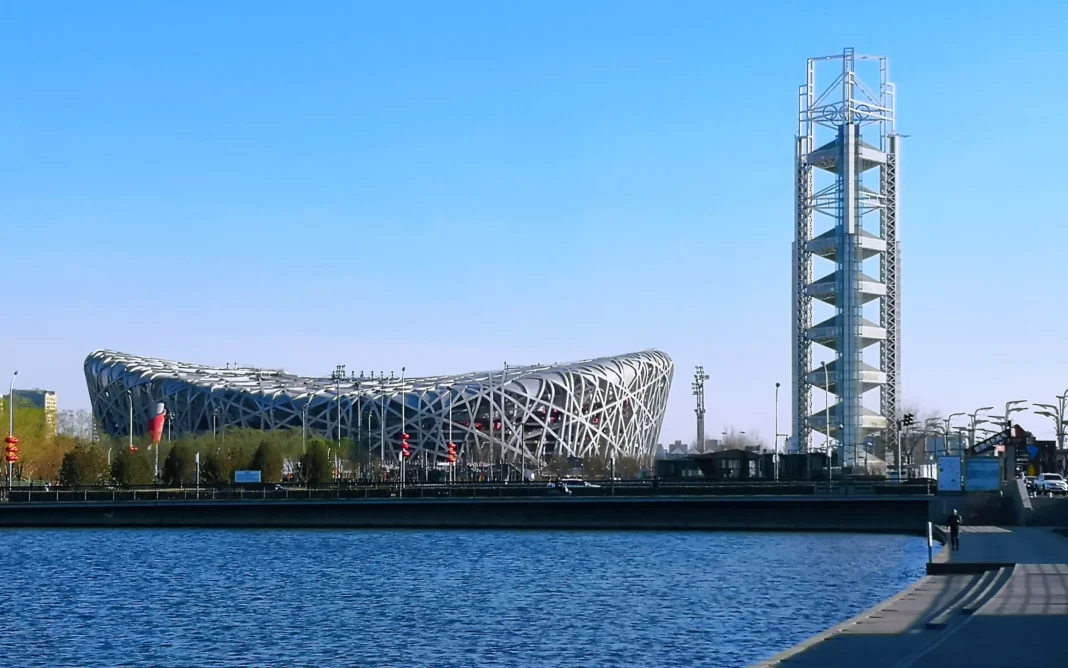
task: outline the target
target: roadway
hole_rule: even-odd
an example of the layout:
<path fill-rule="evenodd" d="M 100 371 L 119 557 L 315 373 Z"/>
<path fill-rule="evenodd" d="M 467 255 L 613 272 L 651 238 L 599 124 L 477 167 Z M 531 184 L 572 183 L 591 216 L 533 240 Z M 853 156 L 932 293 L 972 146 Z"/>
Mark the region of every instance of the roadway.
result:
<path fill-rule="evenodd" d="M 934 560 L 943 575 L 928 575 L 902 592 L 863 613 L 756 666 L 816 667 L 861 665 L 874 668 L 905 668 L 930 665 L 991 667 L 1026 666 L 1060 668 L 1068 665 L 1068 564 L 1068 539 L 1046 527 L 962 527 L 959 552 L 942 549 Z"/>

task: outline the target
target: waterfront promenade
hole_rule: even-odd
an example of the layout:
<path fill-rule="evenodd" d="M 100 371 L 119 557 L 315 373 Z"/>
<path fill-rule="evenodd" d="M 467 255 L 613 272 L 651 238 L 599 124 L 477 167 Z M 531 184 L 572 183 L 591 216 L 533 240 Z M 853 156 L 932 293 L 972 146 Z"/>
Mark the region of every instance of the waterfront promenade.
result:
<path fill-rule="evenodd" d="M 1068 634 L 1068 539 L 1045 527 L 962 527 L 960 551 L 952 552 L 946 547 L 936 555 L 934 569 L 948 574 L 926 576 L 904 591 L 853 618 L 756 666 L 820 667 L 861 665 L 876 668 L 906 668 L 914 666 L 1025 666 L 1057 668 L 1068 666 L 1068 645 L 1063 641 Z"/>

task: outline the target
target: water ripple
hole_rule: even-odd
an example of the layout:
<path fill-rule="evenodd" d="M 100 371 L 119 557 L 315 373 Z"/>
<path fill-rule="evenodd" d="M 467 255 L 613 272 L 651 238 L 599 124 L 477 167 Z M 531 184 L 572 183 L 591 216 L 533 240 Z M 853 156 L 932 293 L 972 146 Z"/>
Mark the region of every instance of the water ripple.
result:
<path fill-rule="evenodd" d="M 926 552 L 923 539 L 876 535 L 707 533 L 442 531 L 15 530 L 0 532 L 0 613 L 6 624 L 0 639 L 0 663 L 23 666 L 209 666 L 476 666 L 741 666 L 771 655 L 886 598 L 922 575 Z"/>

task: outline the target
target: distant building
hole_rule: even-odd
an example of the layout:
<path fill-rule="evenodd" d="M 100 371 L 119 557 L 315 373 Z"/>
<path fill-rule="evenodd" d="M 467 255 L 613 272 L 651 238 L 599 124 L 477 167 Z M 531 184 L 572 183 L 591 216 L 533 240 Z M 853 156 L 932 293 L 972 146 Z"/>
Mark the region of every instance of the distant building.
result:
<path fill-rule="evenodd" d="M 676 441 L 668 445 L 667 450 L 669 454 L 682 453 L 687 453 L 689 450 L 689 445 L 680 440 L 676 440 Z"/>
<path fill-rule="evenodd" d="M 15 389 L 14 393 L 17 398 L 31 402 L 35 407 L 43 409 L 48 432 L 50 435 L 55 436 L 57 432 L 57 425 L 58 407 L 56 394 L 54 391 L 41 389 Z"/>
<path fill-rule="evenodd" d="M 717 439 L 706 439 L 704 444 L 695 446 L 694 452 L 699 453 L 715 452 L 721 449 L 721 442 Z"/>

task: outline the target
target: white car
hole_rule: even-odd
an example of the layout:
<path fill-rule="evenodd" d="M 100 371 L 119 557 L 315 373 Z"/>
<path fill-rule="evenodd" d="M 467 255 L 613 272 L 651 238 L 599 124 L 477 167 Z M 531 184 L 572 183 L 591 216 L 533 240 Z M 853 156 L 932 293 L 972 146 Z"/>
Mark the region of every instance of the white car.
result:
<path fill-rule="evenodd" d="M 1053 494 L 1068 495 L 1068 483 L 1062 475 L 1054 473 L 1043 473 L 1038 476 L 1034 483 L 1034 489 L 1036 494 Z"/>
<path fill-rule="evenodd" d="M 577 488 L 581 487 L 586 488 L 599 488 L 602 486 L 577 478 L 563 478 L 561 481 L 571 488 Z"/>

